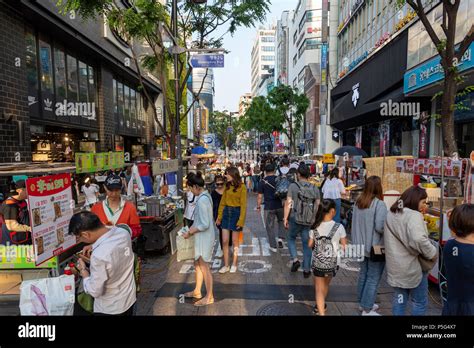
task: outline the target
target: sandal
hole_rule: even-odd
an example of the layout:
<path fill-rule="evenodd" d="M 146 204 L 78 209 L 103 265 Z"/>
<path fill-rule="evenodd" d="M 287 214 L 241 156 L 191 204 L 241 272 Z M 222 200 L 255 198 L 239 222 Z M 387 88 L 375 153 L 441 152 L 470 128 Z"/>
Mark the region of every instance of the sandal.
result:
<path fill-rule="evenodd" d="M 200 293 L 199 296 L 196 296 L 194 292 L 195 291 L 191 291 L 184 294 L 185 299 L 186 298 L 202 299 L 202 295 Z"/>
<path fill-rule="evenodd" d="M 194 306 L 200 307 L 198 306 L 204 306 L 209 305 L 214 303 L 214 298 L 211 299 L 206 302 L 202 302 L 204 301 L 202 299 L 194 303 Z"/>

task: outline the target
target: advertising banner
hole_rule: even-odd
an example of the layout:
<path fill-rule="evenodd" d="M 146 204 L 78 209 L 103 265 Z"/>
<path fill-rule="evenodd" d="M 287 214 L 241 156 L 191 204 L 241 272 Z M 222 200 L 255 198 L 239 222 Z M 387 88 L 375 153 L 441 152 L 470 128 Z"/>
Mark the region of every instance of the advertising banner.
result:
<path fill-rule="evenodd" d="M 24 269 L 47 268 L 55 268 L 57 265 L 57 257 L 54 257 L 38 266 L 36 266 L 35 261 L 35 255 L 33 245 L 11 245 L 7 246 L 3 245 L 0 245 L 0 269 Z"/>
<path fill-rule="evenodd" d="M 28 195 L 30 222 L 32 229 L 32 235 L 35 257 L 35 264 L 38 265 L 50 259 L 68 249 L 76 244 L 76 237 L 68 235 L 68 226 L 73 213 L 74 205 L 70 202 L 74 202 L 72 195 L 70 173 L 27 179 L 26 184 Z"/>
<path fill-rule="evenodd" d="M 168 160 L 162 161 L 164 160 L 153 161 L 152 167 L 153 173 L 153 175 L 161 175 L 167 173 L 177 172 L 179 167 L 179 163 L 177 159 L 173 159 L 175 160 Z"/>
<path fill-rule="evenodd" d="M 76 173 L 92 173 L 112 169 L 116 169 L 123 168 L 125 163 L 124 156 L 124 152 L 107 152 L 103 153 L 76 153 L 75 156 L 76 169 Z"/>

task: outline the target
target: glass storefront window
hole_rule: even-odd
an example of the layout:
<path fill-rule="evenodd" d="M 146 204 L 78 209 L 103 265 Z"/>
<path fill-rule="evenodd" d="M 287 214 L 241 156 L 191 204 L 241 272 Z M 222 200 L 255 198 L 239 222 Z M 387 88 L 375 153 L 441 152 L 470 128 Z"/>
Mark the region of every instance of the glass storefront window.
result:
<path fill-rule="evenodd" d="M 55 72 L 54 76 L 55 80 L 55 84 L 56 100 L 61 102 L 67 98 L 66 87 L 67 89 L 66 82 L 66 60 L 64 51 L 60 48 L 56 46 L 54 49 L 54 58 Z"/>
<path fill-rule="evenodd" d="M 96 102 L 96 96 L 95 77 L 94 68 L 90 66 L 88 66 L 88 92 L 89 102 Z"/>
<path fill-rule="evenodd" d="M 35 34 L 31 31 L 28 30 L 25 35 L 26 47 L 26 63 L 27 77 L 28 87 L 29 91 L 36 91 L 35 96 L 37 95 L 38 91 L 38 80 L 37 61 L 37 57 L 36 38 Z"/>
<path fill-rule="evenodd" d="M 68 88 L 68 101 L 72 102 L 76 102 L 78 99 L 79 94 L 78 91 L 78 79 L 77 62 L 76 58 L 69 55 L 67 55 L 67 66 Z"/>
<path fill-rule="evenodd" d="M 87 65 L 79 60 L 79 101 L 82 102 L 88 102 L 88 72 Z"/>
<path fill-rule="evenodd" d="M 123 84 L 119 82 L 117 83 L 118 103 L 118 109 L 119 121 L 120 127 L 124 127 L 124 105 L 123 88 Z"/>
<path fill-rule="evenodd" d="M 39 42 L 40 62 L 41 84 L 41 88 L 43 93 L 48 94 L 53 94 L 53 85 L 52 68 L 51 45 L 40 38 Z"/>
<path fill-rule="evenodd" d="M 115 79 L 113 79 L 113 89 L 112 87 L 113 93 L 113 98 L 114 114 L 116 115 L 118 114 L 118 110 L 117 93 L 117 83 Z M 116 117 L 115 119 L 117 120 L 118 118 Z"/>
<path fill-rule="evenodd" d="M 130 89 L 130 112 L 131 122 L 131 126 L 133 129 L 137 129 L 137 123 L 136 104 L 136 93 L 134 89 Z"/>
<path fill-rule="evenodd" d="M 130 89 L 128 86 L 124 85 L 124 117 L 125 127 L 129 129 L 131 127 L 130 120 Z"/>

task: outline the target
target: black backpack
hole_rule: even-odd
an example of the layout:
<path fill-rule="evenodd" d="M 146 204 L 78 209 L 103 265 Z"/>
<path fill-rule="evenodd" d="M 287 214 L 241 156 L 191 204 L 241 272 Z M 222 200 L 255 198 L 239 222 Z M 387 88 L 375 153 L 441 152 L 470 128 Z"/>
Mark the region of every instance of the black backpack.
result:
<path fill-rule="evenodd" d="M 290 184 L 295 182 L 295 176 L 289 173 L 285 174 L 282 174 L 279 167 L 278 172 L 279 174 L 276 179 L 275 197 L 276 197 L 283 200 L 287 198 L 289 188 Z"/>

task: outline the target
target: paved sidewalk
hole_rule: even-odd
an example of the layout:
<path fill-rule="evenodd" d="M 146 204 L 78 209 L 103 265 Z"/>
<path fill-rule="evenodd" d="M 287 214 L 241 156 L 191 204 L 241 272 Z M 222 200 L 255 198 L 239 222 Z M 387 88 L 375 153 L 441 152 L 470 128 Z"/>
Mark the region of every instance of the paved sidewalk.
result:
<path fill-rule="evenodd" d="M 271 252 L 261 216 L 254 209 L 256 202 L 256 194 L 249 193 L 246 225 L 244 231 L 244 245 L 240 247 L 239 270 L 236 274 L 218 274 L 222 260 L 214 257 L 212 264 L 214 280 L 215 304 L 204 307 L 194 307 L 192 300 L 184 300 L 182 294 L 194 288 L 193 261 L 177 262 L 176 255 L 149 258 L 143 269 L 142 291 L 138 297 L 137 315 L 310 315 L 314 301 L 314 289 L 312 277 L 305 279 L 301 270 L 295 273 L 290 273 L 289 256 L 287 245 L 276 253 Z M 356 291 L 358 272 L 358 265 L 356 261 L 349 261 L 344 263 L 331 284 L 328 299 L 328 315 L 359 315 Z M 379 288 L 377 301 L 380 305 L 380 314 L 391 315 L 391 302 L 393 289 L 387 284 L 385 274 Z M 430 286 L 429 309 L 427 314 L 440 316 L 441 310 L 440 301 L 436 286 Z M 299 239 L 297 245 L 301 257 L 301 243 Z M 217 249 L 216 243 L 214 253 Z"/>

